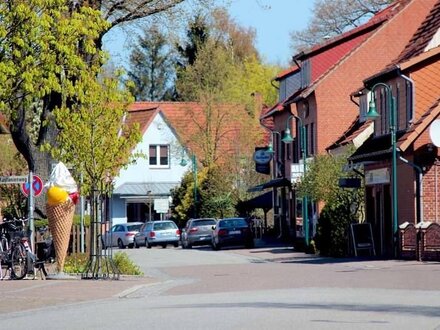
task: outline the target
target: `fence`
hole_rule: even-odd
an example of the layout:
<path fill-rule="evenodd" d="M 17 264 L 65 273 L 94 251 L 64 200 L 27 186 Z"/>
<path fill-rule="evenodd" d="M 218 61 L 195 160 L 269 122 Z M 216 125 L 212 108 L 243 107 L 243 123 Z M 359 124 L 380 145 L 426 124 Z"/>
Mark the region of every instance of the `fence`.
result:
<path fill-rule="evenodd" d="M 422 222 L 416 225 L 410 224 L 406 222 L 400 226 L 401 257 L 407 259 L 416 259 L 422 261 L 440 261 L 440 226 L 438 223 Z"/>
<path fill-rule="evenodd" d="M 68 254 L 75 253 L 81 253 L 81 225 L 73 225 L 71 231 L 69 245 L 68 250 Z M 89 254 L 90 231 L 90 227 L 84 227 L 84 241 L 85 247 L 84 252 Z M 36 237 L 35 242 L 40 242 L 45 240 L 50 234 L 49 230 L 44 233 L 36 232 Z"/>

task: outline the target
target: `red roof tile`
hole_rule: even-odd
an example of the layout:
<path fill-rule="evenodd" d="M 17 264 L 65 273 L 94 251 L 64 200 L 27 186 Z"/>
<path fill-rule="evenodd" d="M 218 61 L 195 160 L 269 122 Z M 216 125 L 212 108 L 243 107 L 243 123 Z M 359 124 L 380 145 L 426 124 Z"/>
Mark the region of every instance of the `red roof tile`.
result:
<path fill-rule="evenodd" d="M 435 119 L 439 116 L 440 112 L 440 97 L 434 103 L 417 122 L 412 125 L 410 129 L 397 141 L 397 146 L 401 151 L 405 151 L 432 122 Z"/>
<path fill-rule="evenodd" d="M 204 138 L 200 135 L 204 133 L 204 129 L 206 122 L 206 115 L 203 107 L 200 103 L 190 102 L 136 102 L 129 107 L 129 114 L 135 115 L 131 120 L 139 119 L 144 132 L 152 120 L 154 114 L 161 112 L 172 129 L 174 129 L 181 143 L 196 153 L 199 157 L 203 158 L 202 143 L 197 142 Z M 235 152 L 236 145 L 235 141 L 241 136 L 247 135 L 247 125 L 249 122 L 249 116 L 242 105 L 231 104 L 222 104 L 219 112 L 214 111 L 214 115 L 218 115 L 215 122 L 223 121 L 221 125 L 212 128 L 217 137 L 217 152 L 219 159 L 223 154 Z M 261 129 L 260 134 L 263 134 Z"/>
<path fill-rule="evenodd" d="M 440 0 L 433 7 L 431 11 L 410 40 L 405 48 L 402 52 L 393 63 L 399 63 L 404 62 L 410 59 L 423 53 L 426 47 L 440 27 Z"/>

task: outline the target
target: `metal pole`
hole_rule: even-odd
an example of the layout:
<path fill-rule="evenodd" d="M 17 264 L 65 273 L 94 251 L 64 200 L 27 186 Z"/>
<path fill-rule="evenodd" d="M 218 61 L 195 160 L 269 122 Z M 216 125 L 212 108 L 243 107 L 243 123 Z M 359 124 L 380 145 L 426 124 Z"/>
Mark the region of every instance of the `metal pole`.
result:
<path fill-rule="evenodd" d="M 386 95 L 389 109 L 390 113 L 390 130 L 391 138 L 392 158 L 392 162 L 391 166 L 392 170 L 392 180 L 391 184 L 392 196 L 392 216 L 393 244 L 394 256 L 397 257 L 398 245 L 398 212 L 397 189 L 397 146 L 396 142 L 397 122 L 397 113 L 396 100 L 392 94 L 391 87 L 384 83 L 380 82 L 371 87 L 371 92 L 374 93 L 374 90 L 379 86 L 383 86 L 386 90 Z"/>
<path fill-rule="evenodd" d="M 397 243 L 398 235 L 398 218 L 397 214 L 398 210 L 397 197 L 397 150 L 396 141 L 397 121 L 396 104 L 394 97 L 392 96 L 390 88 L 388 87 L 389 92 L 390 104 L 390 108 L 392 121 L 390 129 L 391 131 L 392 155 L 392 197 L 393 219 L 393 238 L 395 258 L 397 256 L 398 242 Z"/>
<path fill-rule="evenodd" d="M 194 218 L 197 218 L 197 186 L 198 182 L 197 181 L 197 160 L 195 154 L 193 154 L 192 157 L 193 168 L 194 182 Z"/>
<path fill-rule="evenodd" d="M 298 116 L 293 114 L 288 118 L 288 122 L 292 116 L 299 122 L 300 126 L 300 143 L 302 151 L 303 165 L 303 178 L 305 177 L 307 169 L 307 165 L 306 161 L 307 155 L 307 135 L 306 128 L 302 119 Z M 309 232 L 308 209 L 308 197 L 305 195 L 303 198 L 302 208 L 303 224 L 304 238 L 305 246 L 308 247 L 309 245 Z M 298 136 L 298 131 L 297 134 Z"/>
<path fill-rule="evenodd" d="M 28 203 L 29 201 L 28 210 L 29 231 L 29 233 L 30 243 L 32 251 L 35 251 L 35 239 L 34 235 L 35 231 L 34 220 L 33 214 L 34 216 L 34 202 L 33 181 L 33 172 L 29 170 L 28 184 L 29 182 L 29 198 Z"/>
<path fill-rule="evenodd" d="M 309 231 L 308 210 L 308 200 L 307 196 L 303 196 L 303 221 L 305 241 L 306 247 L 310 246 L 309 245 Z M 302 141 L 303 163 L 303 169 L 304 167 L 303 173 L 304 171 L 303 177 L 305 177 L 307 169 L 306 159 L 307 157 L 307 136 L 305 127 L 301 119 L 298 120 L 300 120 L 302 137 Z"/>
<path fill-rule="evenodd" d="M 81 193 L 80 198 L 80 249 L 81 253 L 84 253 L 85 252 L 84 231 L 84 214 L 85 200 L 83 195 Z M 81 171 L 81 175 L 80 179 L 81 183 L 81 188 L 83 184 L 83 174 Z"/>

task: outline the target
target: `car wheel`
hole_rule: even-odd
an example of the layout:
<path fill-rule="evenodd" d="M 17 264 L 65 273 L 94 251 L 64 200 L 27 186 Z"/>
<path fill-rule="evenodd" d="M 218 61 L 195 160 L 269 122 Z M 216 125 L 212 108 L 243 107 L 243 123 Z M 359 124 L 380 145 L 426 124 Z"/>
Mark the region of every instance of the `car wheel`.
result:
<path fill-rule="evenodd" d="M 151 249 L 152 245 L 146 240 L 145 239 L 145 244 L 146 248 Z"/>
<path fill-rule="evenodd" d="M 121 239 L 118 239 L 118 247 L 121 249 L 125 249 L 125 245 L 123 243 Z"/>
<path fill-rule="evenodd" d="M 135 238 L 134 240 L 134 244 L 133 242 L 134 248 L 138 248 L 137 249 L 140 247 Z"/>
<path fill-rule="evenodd" d="M 188 249 L 192 249 L 192 244 L 188 243 L 187 242 L 187 247 Z"/>
<path fill-rule="evenodd" d="M 251 242 L 246 243 L 245 247 L 249 249 L 255 248 L 254 247 L 254 242 L 253 241 Z"/>
<path fill-rule="evenodd" d="M 130 243 L 132 244 L 128 244 L 128 248 L 132 249 L 134 247 L 134 243 Z"/>
<path fill-rule="evenodd" d="M 176 242 L 173 244 L 176 249 L 179 245 L 179 244 L 180 243 Z"/>
<path fill-rule="evenodd" d="M 167 246 L 167 244 L 162 244 L 162 248 L 164 248 L 164 250 Z"/>

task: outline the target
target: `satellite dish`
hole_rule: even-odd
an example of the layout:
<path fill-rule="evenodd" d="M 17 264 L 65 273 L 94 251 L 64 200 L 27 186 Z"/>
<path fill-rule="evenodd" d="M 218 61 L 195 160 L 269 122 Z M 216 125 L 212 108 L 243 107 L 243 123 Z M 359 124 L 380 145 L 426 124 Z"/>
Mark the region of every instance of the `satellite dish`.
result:
<path fill-rule="evenodd" d="M 440 121 L 439 119 L 435 119 L 430 126 L 429 130 L 429 134 L 432 142 L 436 147 L 440 147 Z"/>

